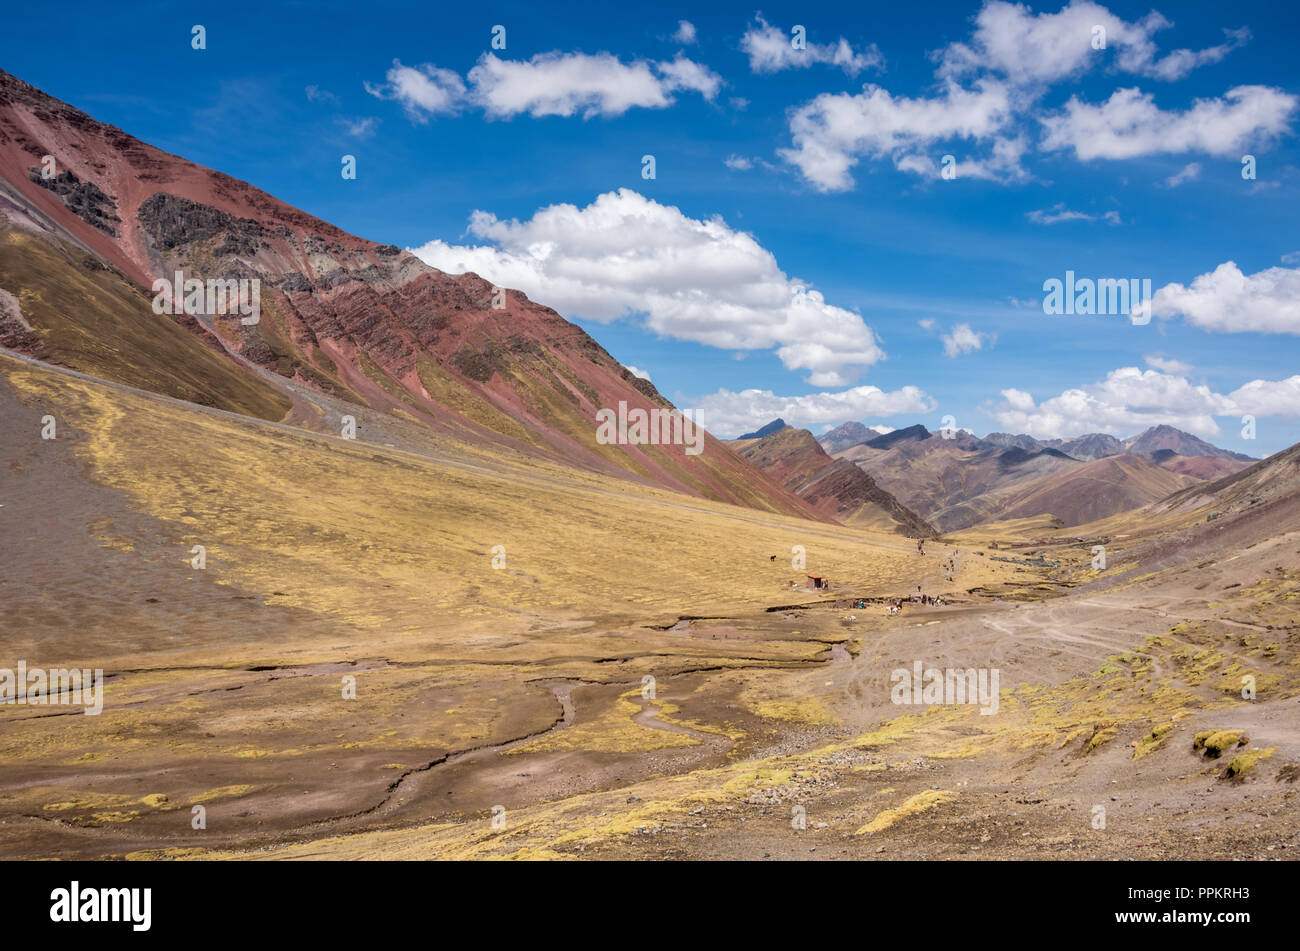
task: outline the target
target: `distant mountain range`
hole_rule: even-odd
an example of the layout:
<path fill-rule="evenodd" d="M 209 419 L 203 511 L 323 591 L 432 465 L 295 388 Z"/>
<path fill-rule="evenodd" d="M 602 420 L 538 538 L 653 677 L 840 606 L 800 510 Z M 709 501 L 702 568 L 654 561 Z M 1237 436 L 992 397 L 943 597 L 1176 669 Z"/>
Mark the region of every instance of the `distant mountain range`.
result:
<path fill-rule="evenodd" d="M 782 425 L 773 429 L 778 420 L 756 431 L 760 436 L 741 437 L 731 443 L 736 452 L 768 476 L 804 500 L 822 517 L 857 527 L 894 531 L 913 537 L 931 537 L 937 533 L 933 527 L 879 485 L 865 470 L 846 459 L 832 459 L 810 431 Z"/>
<path fill-rule="evenodd" d="M 981 439 L 960 430 L 951 439 L 964 448 L 1017 448 L 1032 452 L 1055 449 L 1076 460 L 1087 461 L 1128 453 L 1152 459 L 1159 453 L 1172 453 L 1180 456 L 1219 458 L 1248 462 L 1257 461 L 1254 457 L 1219 448 L 1193 435 L 1161 423 L 1123 441 L 1109 434 L 1094 433 L 1068 439 L 1040 440 L 1024 434 L 991 433 Z M 817 440 L 830 453 L 842 452 L 859 444 L 883 450 L 906 440 L 922 440 L 935 435 L 920 424 L 879 435 L 859 422 L 848 422 L 829 431 Z M 768 431 L 778 423 L 786 425 L 779 420 L 763 428 Z"/>
<path fill-rule="evenodd" d="M 1157 426 L 1124 441 L 1105 434 L 1091 434 L 1068 440 L 1040 440 L 1024 435 L 995 433 L 982 440 L 969 432 L 932 433 L 921 423 L 880 434 L 859 423 L 843 424 L 818 440 L 807 430 L 790 427 L 778 419 L 731 443 L 739 454 L 825 516 L 847 524 L 889 528 L 917 538 L 987 522 L 1049 514 L 1069 525 L 1078 525 L 1142 506 L 1198 483 L 1240 471 L 1253 461 L 1168 426 Z"/>
<path fill-rule="evenodd" d="M 1069 439 L 1040 440 L 1024 434 L 993 433 L 982 439 L 968 432 L 934 433 L 919 424 L 880 434 L 857 422 L 844 423 L 815 440 L 808 431 L 792 429 L 778 419 L 751 434 L 750 440 L 733 442 L 743 456 L 800 497 L 850 525 L 868 511 L 875 517 L 886 510 L 900 532 L 924 534 L 922 527 L 941 532 L 958 530 L 984 522 L 1049 514 L 1069 525 L 1078 525 L 1151 503 L 1201 482 L 1233 474 L 1256 461 L 1244 454 L 1223 450 L 1195 436 L 1163 424 L 1123 440 L 1100 432 Z M 831 463 L 851 463 L 870 477 L 870 485 L 842 483 L 831 513 L 824 498 L 811 498 L 812 473 L 829 473 Z"/>

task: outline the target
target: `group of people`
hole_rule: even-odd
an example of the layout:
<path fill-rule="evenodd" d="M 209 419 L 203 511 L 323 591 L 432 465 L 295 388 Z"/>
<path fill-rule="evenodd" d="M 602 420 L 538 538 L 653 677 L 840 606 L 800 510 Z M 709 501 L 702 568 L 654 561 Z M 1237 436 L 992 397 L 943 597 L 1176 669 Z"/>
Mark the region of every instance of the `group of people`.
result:
<path fill-rule="evenodd" d="M 886 615 L 895 615 L 901 613 L 905 604 L 910 603 L 931 606 L 941 606 L 947 603 L 943 596 L 932 596 L 921 593 L 918 585 L 918 593 L 910 595 L 905 599 L 897 598 L 887 603 L 885 611 Z"/>

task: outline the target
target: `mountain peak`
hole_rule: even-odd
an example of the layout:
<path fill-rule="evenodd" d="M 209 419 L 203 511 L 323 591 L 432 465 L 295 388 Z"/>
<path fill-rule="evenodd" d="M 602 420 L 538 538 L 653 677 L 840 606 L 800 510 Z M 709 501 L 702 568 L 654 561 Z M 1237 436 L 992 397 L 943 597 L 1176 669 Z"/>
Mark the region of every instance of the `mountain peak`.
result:
<path fill-rule="evenodd" d="M 929 438 L 932 434 L 923 424 L 915 424 L 908 427 L 877 436 L 866 442 L 867 446 L 877 449 L 886 449 L 905 441 L 917 441 Z"/>
<path fill-rule="evenodd" d="M 1255 461 L 1251 456 L 1219 448 L 1194 435 L 1163 423 L 1151 427 L 1139 434 L 1123 441 L 1122 445 L 1126 451 L 1151 458 L 1158 452 L 1169 451 L 1181 456 L 1197 457 L 1228 458 L 1243 461 Z"/>
<path fill-rule="evenodd" d="M 759 439 L 767 436 L 786 428 L 788 424 L 781 418 L 776 418 L 767 424 L 752 432 L 736 437 L 739 439 Z"/>
<path fill-rule="evenodd" d="M 877 433 L 860 422 L 854 421 L 848 421 L 830 430 L 817 439 L 827 452 L 834 453 L 862 444 L 875 437 Z"/>

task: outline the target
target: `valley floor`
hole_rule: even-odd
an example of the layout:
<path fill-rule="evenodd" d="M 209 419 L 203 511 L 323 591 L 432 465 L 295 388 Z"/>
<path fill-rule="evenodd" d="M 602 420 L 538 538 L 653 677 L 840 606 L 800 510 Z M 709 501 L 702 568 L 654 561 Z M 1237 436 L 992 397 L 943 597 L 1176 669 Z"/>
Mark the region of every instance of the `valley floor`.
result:
<path fill-rule="evenodd" d="M 388 420 L 361 417 L 357 442 L 245 419 L 0 355 L 0 595 L 0 666 L 103 668 L 104 713 L 85 717 L 77 707 L 0 705 L 0 856 L 7 858 L 650 858 L 839 859 L 1162 858 L 1287 859 L 1300 857 L 1300 621 L 1300 502 L 1215 525 L 1112 523 L 1058 538 L 1046 523 L 976 529 L 929 544 L 921 556 L 912 540 L 741 509 L 432 439 Z M 891 672 L 923 667 L 998 670 L 997 712 L 973 704 L 901 705 L 891 701 Z M 917 592 L 949 600 L 886 614 L 884 602 Z M 1090 568 L 1097 532 L 1106 532 L 1109 568 Z M 807 573 L 830 577 L 830 591 L 809 589 Z M 57 438 L 41 439 L 44 416 L 56 420 Z M 1242 698 L 1243 677 L 1254 677 L 1255 699 Z"/>

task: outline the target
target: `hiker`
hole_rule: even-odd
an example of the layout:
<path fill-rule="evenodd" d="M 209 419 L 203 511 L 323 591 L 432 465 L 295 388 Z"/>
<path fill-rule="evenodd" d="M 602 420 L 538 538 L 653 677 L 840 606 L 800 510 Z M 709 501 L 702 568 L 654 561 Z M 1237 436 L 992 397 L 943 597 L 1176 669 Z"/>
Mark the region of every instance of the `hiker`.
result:
<path fill-rule="evenodd" d="M 924 539 L 918 539 L 917 548 L 918 552 L 924 555 Z"/>

